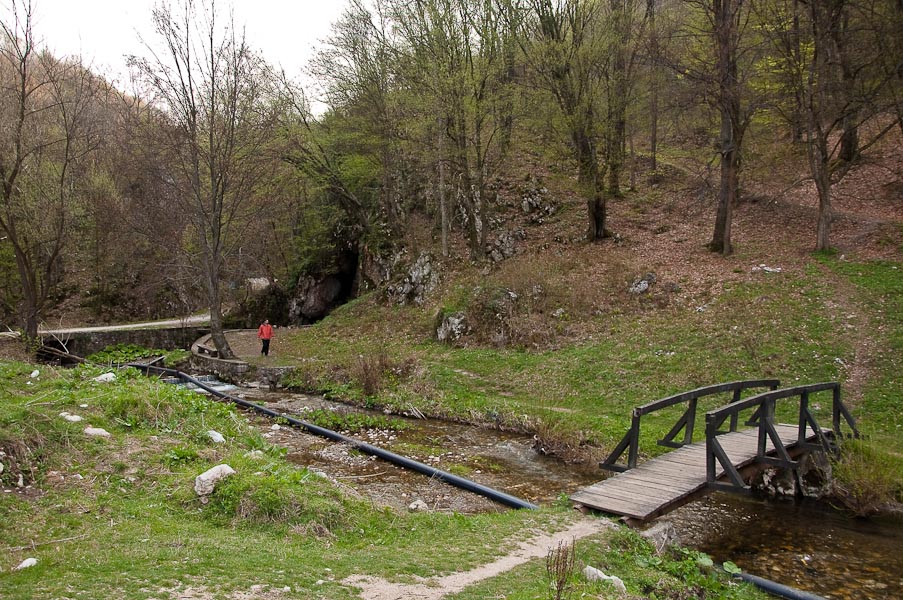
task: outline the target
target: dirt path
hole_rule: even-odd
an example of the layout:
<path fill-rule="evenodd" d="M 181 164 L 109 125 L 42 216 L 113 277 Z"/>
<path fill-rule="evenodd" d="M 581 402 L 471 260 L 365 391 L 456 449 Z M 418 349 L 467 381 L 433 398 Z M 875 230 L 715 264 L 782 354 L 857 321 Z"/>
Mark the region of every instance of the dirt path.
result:
<path fill-rule="evenodd" d="M 354 575 L 343 580 L 342 584 L 361 588 L 360 596 L 361 600 L 439 600 L 447 595 L 457 593 L 473 584 L 499 575 L 533 559 L 544 557 L 561 542 L 569 542 L 612 529 L 614 525 L 604 520 L 588 518 L 582 518 L 563 531 L 552 534 L 543 534 L 522 542 L 516 550 L 492 562 L 464 572 L 457 572 L 446 576 L 423 579 L 414 584 L 394 583 L 377 577 Z"/>
<path fill-rule="evenodd" d="M 181 318 L 129 324 L 68 328 L 52 329 L 39 329 L 39 335 L 57 335 L 79 333 L 85 333 L 128 330 L 161 328 L 162 327 L 174 327 L 203 324 L 209 322 L 209 314 L 202 314 Z"/>

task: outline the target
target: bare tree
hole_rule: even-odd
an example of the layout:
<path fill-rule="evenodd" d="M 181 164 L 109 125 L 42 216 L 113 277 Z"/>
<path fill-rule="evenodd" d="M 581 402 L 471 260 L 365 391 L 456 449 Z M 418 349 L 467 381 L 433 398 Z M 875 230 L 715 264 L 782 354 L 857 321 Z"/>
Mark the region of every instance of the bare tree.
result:
<path fill-rule="evenodd" d="M 49 53 L 38 49 L 33 28 L 33 8 L 31 2 L 15 0 L 9 7 L 9 21 L 3 21 L 0 43 L 0 148 L 0 227 L 5 243 L 11 245 L 21 290 L 18 300 L 18 310 L 25 335 L 29 340 L 37 337 L 40 318 L 63 275 L 63 259 L 88 160 L 99 133 L 94 100 L 101 86 L 77 60 L 58 60 Z"/>
<path fill-rule="evenodd" d="M 175 9 L 168 3 L 153 9 L 153 24 L 161 46 L 159 52 L 147 43 L 148 58 L 132 57 L 131 64 L 147 88 L 150 107 L 146 112 L 145 124 L 151 128 L 149 143 L 158 144 L 160 155 L 169 161 L 169 169 L 164 176 L 166 183 L 173 187 L 193 231 L 193 238 L 183 245 L 203 281 L 209 309 L 213 342 L 222 357 L 231 358 L 233 353 L 223 333 L 223 282 L 229 257 L 237 251 L 241 226 L 252 216 L 252 200 L 273 163 L 264 151 L 274 132 L 275 105 L 271 103 L 264 81 L 265 68 L 261 60 L 247 45 L 243 32 L 237 30 L 231 14 L 222 24 L 215 0 L 183 0 Z"/>
<path fill-rule="evenodd" d="M 903 11 L 888 0 L 804 0 L 785 0 L 759 4 L 760 15 L 769 25 L 771 45 L 789 72 L 798 73 L 796 94 L 801 98 L 805 125 L 804 138 L 810 170 L 818 195 L 816 250 L 830 249 L 830 233 L 834 215 L 832 187 L 848 173 L 855 158 L 901 124 L 899 105 L 894 89 L 903 69 L 903 46 L 893 38 L 895 17 L 898 24 Z M 789 13 L 797 21 L 794 32 L 811 51 L 799 52 L 795 46 L 782 43 L 783 22 Z M 860 127 L 870 121 L 870 125 L 863 136 Z"/>

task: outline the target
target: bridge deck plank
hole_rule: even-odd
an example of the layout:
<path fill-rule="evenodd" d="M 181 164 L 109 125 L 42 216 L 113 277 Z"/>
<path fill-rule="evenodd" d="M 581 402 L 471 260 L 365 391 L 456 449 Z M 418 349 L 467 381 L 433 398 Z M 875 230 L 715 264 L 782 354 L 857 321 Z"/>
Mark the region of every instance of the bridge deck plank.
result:
<path fill-rule="evenodd" d="M 577 491 L 571 498 L 572 502 L 600 511 L 641 520 L 647 520 L 685 502 L 688 498 L 702 492 L 706 486 L 706 466 L 705 441 L 676 449 L 645 462 L 634 468 Z M 754 461 L 758 447 L 758 438 L 756 430 L 745 430 L 721 435 L 717 438 L 732 462 L 737 469 Z M 790 446 L 797 441 L 797 427 L 793 425 L 775 425 L 784 446 Z M 719 464 L 717 471 L 719 477 L 724 473 Z M 774 451 L 774 446 L 769 442 L 767 448 Z"/>

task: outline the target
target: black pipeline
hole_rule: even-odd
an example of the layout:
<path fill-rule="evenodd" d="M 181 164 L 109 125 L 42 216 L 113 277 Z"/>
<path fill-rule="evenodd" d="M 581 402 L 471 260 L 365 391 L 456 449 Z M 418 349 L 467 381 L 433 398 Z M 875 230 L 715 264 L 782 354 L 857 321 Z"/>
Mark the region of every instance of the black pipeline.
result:
<path fill-rule="evenodd" d="M 313 434 L 335 441 L 349 444 L 357 450 L 377 457 L 403 467 L 437 479 L 454 486 L 472 492 L 513 508 L 535 510 L 538 506 L 521 499 L 411 459 L 322 427 L 281 414 L 251 402 L 225 394 L 186 374 L 176 370 L 133 363 L 126 365 L 148 372 L 154 372 L 175 376 L 216 396 L 230 401 L 236 404 L 275 418 L 283 419 L 292 425 L 303 429 Z"/>
<path fill-rule="evenodd" d="M 761 589 L 774 596 L 788 600 L 827 600 L 820 596 L 794 588 L 760 577 L 746 573 L 739 573 L 734 576 Z"/>

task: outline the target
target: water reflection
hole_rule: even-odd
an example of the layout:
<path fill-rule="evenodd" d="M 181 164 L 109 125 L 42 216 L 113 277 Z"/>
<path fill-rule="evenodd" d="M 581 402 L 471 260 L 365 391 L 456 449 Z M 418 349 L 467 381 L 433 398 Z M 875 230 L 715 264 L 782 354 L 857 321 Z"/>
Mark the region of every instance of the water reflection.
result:
<path fill-rule="evenodd" d="M 833 599 L 880 600 L 903 597 L 903 520 L 865 520 L 851 519 L 825 505 L 813 502 L 777 502 L 724 494 L 715 494 L 685 507 L 665 517 L 674 523 L 684 544 L 695 547 L 713 556 L 718 561 L 731 560 L 747 572 Z"/>

